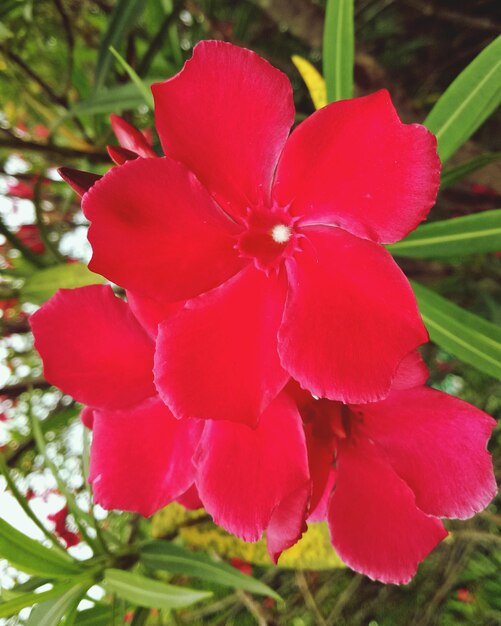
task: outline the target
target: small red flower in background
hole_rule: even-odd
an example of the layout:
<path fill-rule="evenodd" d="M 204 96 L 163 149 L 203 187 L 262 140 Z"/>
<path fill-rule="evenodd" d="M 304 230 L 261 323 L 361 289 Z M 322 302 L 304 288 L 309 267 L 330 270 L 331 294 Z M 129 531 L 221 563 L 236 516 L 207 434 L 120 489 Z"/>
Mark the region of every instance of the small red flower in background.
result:
<path fill-rule="evenodd" d="M 34 190 L 32 184 L 29 184 L 21 180 L 16 180 L 16 182 L 7 184 L 7 193 L 12 197 L 23 199 L 33 199 L 34 195 Z"/>
<path fill-rule="evenodd" d="M 55 513 L 48 516 L 48 520 L 54 523 L 55 527 L 54 530 L 55 534 L 65 542 L 67 548 L 77 545 L 81 540 L 79 535 L 68 528 L 67 524 L 67 520 L 69 513 L 68 507 L 66 505 Z"/>
<path fill-rule="evenodd" d="M 16 234 L 23 244 L 36 254 L 43 254 L 45 251 L 45 246 L 37 226 L 34 224 L 26 224 L 21 226 L 17 229 Z"/>
<path fill-rule="evenodd" d="M 142 134 L 115 117 L 112 124 L 122 146 L 111 150 L 118 165 L 93 185 L 83 198 L 83 209 L 92 224 L 88 235 L 94 251 L 90 267 L 133 293 L 138 310 L 189 300 L 179 314 L 161 322 L 156 346 L 155 379 L 160 395 L 176 416 L 235 420 L 255 425 L 291 375 L 314 394 L 349 402 L 375 400 L 387 395 L 399 361 L 427 338 L 409 283 L 381 244 L 398 240 L 418 225 L 433 205 L 440 177 L 435 138 L 421 125 L 402 125 L 386 91 L 329 105 L 302 123 L 287 137 L 295 116 L 289 80 L 253 52 L 220 42 L 211 41 L 198 44 L 191 59 L 175 78 L 154 86 L 156 125 L 167 157 L 157 158 Z"/>
<path fill-rule="evenodd" d="M 345 405 L 327 400 L 316 400 L 294 383 L 287 388 L 295 399 L 304 421 L 312 482 L 310 521 L 328 520 L 332 544 L 343 561 L 352 568 L 382 582 L 405 583 L 414 575 L 418 564 L 447 534 L 439 518 L 465 519 L 484 509 L 497 492 L 491 458 L 485 447 L 496 422 L 490 416 L 461 400 L 424 386 L 428 371 L 416 352 L 402 362 L 390 394 L 382 401 L 360 405 Z"/>
<path fill-rule="evenodd" d="M 457 591 L 457 597 L 459 601 L 466 603 L 471 604 L 475 603 L 475 598 L 473 594 L 466 588 L 459 588 Z"/>
<path fill-rule="evenodd" d="M 235 557 L 230 559 L 230 564 L 241 572 L 246 575 L 252 576 L 253 572 L 252 564 Z"/>

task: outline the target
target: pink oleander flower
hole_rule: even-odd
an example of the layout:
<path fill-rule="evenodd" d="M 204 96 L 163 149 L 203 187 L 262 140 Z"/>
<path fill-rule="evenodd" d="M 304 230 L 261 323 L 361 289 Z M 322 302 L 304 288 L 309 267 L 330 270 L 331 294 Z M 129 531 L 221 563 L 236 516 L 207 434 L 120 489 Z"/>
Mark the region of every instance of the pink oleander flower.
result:
<path fill-rule="evenodd" d="M 93 250 L 90 268 L 125 288 L 134 298 L 136 313 L 159 323 L 154 369 L 157 391 L 175 416 L 237 421 L 255 426 L 291 376 L 315 395 L 348 402 L 374 401 L 387 396 L 400 360 L 428 339 L 410 285 L 382 244 L 397 241 L 418 225 L 434 203 L 439 181 L 439 163 L 435 139 L 423 126 L 402 124 L 385 90 L 366 97 L 329 104 L 304 121 L 288 136 L 295 116 L 289 79 L 251 51 L 218 41 L 201 42 L 181 72 L 170 80 L 154 85 L 156 125 L 166 157 L 157 157 L 143 135 L 118 118 L 111 120 L 121 146 L 109 150 L 118 165 L 101 178 L 73 172 L 72 184 L 83 196 L 83 210 L 91 223 L 89 237 Z M 180 311 L 162 318 L 164 308 L 179 302 Z"/>
<path fill-rule="evenodd" d="M 61 290 L 30 318 L 37 349 L 42 357 L 46 379 L 87 406 L 82 413 L 82 422 L 93 431 L 89 479 L 92 484 L 95 501 L 107 509 L 113 508 L 138 512 L 147 516 L 176 499 L 190 508 L 204 507 L 226 529 L 249 541 L 256 541 L 266 529 L 270 553 L 275 560 L 282 551 L 297 541 L 303 530 L 310 490 L 306 444 L 300 415 L 294 403 L 285 392 L 280 393 L 264 412 L 256 429 L 230 421 L 206 421 L 175 418 L 159 397 L 153 383 L 154 333 L 158 325 L 152 317 L 136 317 L 133 297 L 126 303 L 114 295 L 110 287 L 97 285 L 71 290 Z"/>
<path fill-rule="evenodd" d="M 442 392 L 424 386 L 428 373 L 418 354 L 414 353 L 402 361 L 388 398 L 374 403 L 348 405 L 323 399 L 317 401 L 295 383 L 288 385 L 288 391 L 295 400 L 304 420 L 312 485 L 309 520 L 314 521 L 328 520 L 333 547 L 348 566 L 374 579 L 388 583 L 406 583 L 411 579 L 421 561 L 447 534 L 439 518 L 467 519 L 486 507 L 497 492 L 491 458 L 485 447 L 495 423 L 490 416 L 465 402 Z"/>

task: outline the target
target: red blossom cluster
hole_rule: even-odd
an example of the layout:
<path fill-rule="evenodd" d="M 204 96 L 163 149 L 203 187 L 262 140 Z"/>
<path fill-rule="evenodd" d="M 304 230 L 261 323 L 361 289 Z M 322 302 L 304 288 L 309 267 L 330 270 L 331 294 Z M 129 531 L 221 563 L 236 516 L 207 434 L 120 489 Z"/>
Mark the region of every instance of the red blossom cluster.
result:
<path fill-rule="evenodd" d="M 400 240 L 423 220 L 436 199 L 440 170 L 435 138 L 423 126 L 402 124 L 386 91 L 328 105 L 290 131 L 295 116 L 289 79 L 253 52 L 220 42 L 201 42 L 179 75 L 154 86 L 156 125 L 165 156 L 159 157 L 142 134 L 117 116 L 111 120 L 120 145 L 108 149 L 117 166 L 101 177 L 63 167 L 61 174 L 82 196 L 93 253 L 90 268 L 125 289 L 127 302 L 116 296 L 108 285 L 60 291 L 32 317 L 32 326 L 47 380 L 86 405 L 81 418 L 93 432 L 90 474 L 95 500 L 105 508 L 136 511 L 148 516 L 175 499 L 192 509 L 202 505 L 223 528 L 250 542 L 265 536 L 273 560 L 300 538 L 308 521 L 327 520 L 333 546 L 347 565 L 376 579 L 396 583 L 409 582 L 421 560 L 447 535 L 440 518 L 467 518 L 486 506 L 497 490 L 486 444 L 495 422 L 488 415 L 462 401 L 425 386 L 428 371 L 415 349 L 429 339 L 408 281 L 382 244 Z"/>

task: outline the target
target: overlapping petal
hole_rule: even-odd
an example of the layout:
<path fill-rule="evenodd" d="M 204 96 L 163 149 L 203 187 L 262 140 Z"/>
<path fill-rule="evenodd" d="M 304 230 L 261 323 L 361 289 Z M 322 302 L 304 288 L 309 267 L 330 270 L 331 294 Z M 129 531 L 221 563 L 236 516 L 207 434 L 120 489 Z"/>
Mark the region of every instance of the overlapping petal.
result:
<path fill-rule="evenodd" d="M 285 299 L 285 282 L 282 276 L 269 276 L 249 265 L 242 272 L 220 287 L 188 302 L 179 313 L 159 326 L 155 359 L 155 383 L 161 396 L 176 416 L 235 421 L 256 425 L 262 412 L 286 384 L 289 375 L 281 368 L 277 351 L 277 333 L 281 318 Z"/>
<path fill-rule="evenodd" d="M 156 125 L 165 153 L 189 167 L 231 215 L 244 215 L 246 208 L 268 201 L 275 167 L 294 119 L 294 110 L 291 85 L 286 76 L 252 51 L 219 41 L 203 41 L 196 46 L 190 59 L 179 74 L 166 82 L 153 85 Z"/>
<path fill-rule="evenodd" d="M 434 203 L 439 184 L 440 164 L 436 149 L 436 139 L 425 127 L 417 124 L 405 125 L 401 123 L 387 91 L 383 90 L 369 96 L 335 102 L 318 111 L 298 126 L 289 139 L 278 166 L 274 191 L 275 198 L 283 207 L 292 203 L 292 213 L 302 218 L 302 223 L 313 224 L 321 223 L 339 226 L 358 236 L 384 243 L 400 240 L 423 220 Z"/>
<path fill-rule="evenodd" d="M 145 296 L 141 296 L 131 291 L 126 291 L 127 301 L 133 313 L 137 319 L 152 338 L 156 338 L 158 331 L 158 325 L 163 321 L 173 316 L 184 306 L 184 302 L 161 302 Z"/>
<path fill-rule="evenodd" d="M 243 263 L 234 250 L 234 236 L 239 228 L 226 217 L 194 176 L 182 165 L 166 157 L 154 159 L 138 159 L 114 168 L 95 184 L 83 198 L 82 207 L 86 216 L 91 222 L 88 236 L 94 251 L 89 268 L 127 289 L 158 300 L 176 301 L 195 296 L 219 285 L 237 272 Z"/>
<path fill-rule="evenodd" d="M 341 229 L 332 227 L 304 227 L 303 252 L 288 261 L 289 289 L 282 325 L 279 332 L 279 350 L 283 366 L 302 385 L 318 396 L 349 402 L 364 402 L 376 400 L 387 395 L 399 363 L 409 352 L 427 340 L 427 333 L 420 317 L 414 295 L 406 278 L 388 253 L 381 247 L 371 242 L 357 238 Z"/>
<path fill-rule="evenodd" d="M 44 366 L 44 374 L 47 380 L 82 403 L 95 407 L 111 409 L 124 408 L 155 394 L 152 371 L 154 344 L 129 310 L 127 304 L 115 296 L 108 285 L 94 285 L 70 290 L 60 290 L 29 319 L 35 338 L 35 346 L 42 358 Z"/>
<path fill-rule="evenodd" d="M 351 441 L 340 445 L 338 450 L 336 487 L 330 501 L 328 521 L 333 545 L 339 555 L 348 566 L 375 579 L 389 583 L 407 583 L 415 573 L 419 563 L 447 534 L 440 521 L 426 515 L 416 506 L 414 494 L 404 481 L 399 477 L 368 440 L 361 439 L 355 444 Z"/>
<path fill-rule="evenodd" d="M 143 134 L 137 129 L 125 120 L 117 115 L 112 114 L 110 118 L 113 130 L 118 140 L 121 147 L 134 153 L 138 156 L 146 158 L 154 158 L 158 156 L 149 144 Z"/>
<path fill-rule="evenodd" d="M 197 486 L 202 502 L 215 521 L 227 530 L 248 541 L 256 541 L 268 526 L 277 507 L 283 504 L 286 510 L 304 510 L 305 502 L 301 498 L 302 490 L 308 487 L 308 468 L 305 441 L 300 417 L 293 401 L 283 392 L 269 406 L 262 415 L 257 427 L 253 430 L 246 425 L 225 421 L 211 421 L 206 424 L 197 456 Z M 297 538 L 298 528 L 297 516 L 288 524 L 284 524 L 284 518 L 278 514 L 272 532 L 270 552 L 277 555 L 292 535 Z"/>
<path fill-rule="evenodd" d="M 117 509 L 136 512 L 148 516 L 183 494 L 195 480 L 195 469 L 192 458 L 199 441 L 203 425 L 195 420 L 176 420 L 158 397 L 152 397 L 138 405 L 119 411 L 95 410 L 94 414 L 93 435 L 89 479 L 92 485 L 95 501 L 106 509 Z"/>
<path fill-rule="evenodd" d="M 496 493 L 496 482 L 494 477 L 491 457 L 485 447 L 496 422 L 488 415 L 471 405 L 454 397 L 430 388 L 422 387 L 403 391 L 394 391 L 383 401 L 358 407 L 364 418 L 365 429 L 371 439 L 381 448 L 394 469 L 415 493 L 417 505 L 426 513 L 440 517 L 467 518 L 485 508 Z"/>

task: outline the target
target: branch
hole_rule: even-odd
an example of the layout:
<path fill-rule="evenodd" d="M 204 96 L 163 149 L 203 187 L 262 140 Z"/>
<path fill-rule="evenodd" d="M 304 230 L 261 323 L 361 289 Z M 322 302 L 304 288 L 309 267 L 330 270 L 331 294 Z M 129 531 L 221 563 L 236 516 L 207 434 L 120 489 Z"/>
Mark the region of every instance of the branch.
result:
<path fill-rule="evenodd" d="M 78 159 L 85 158 L 92 162 L 109 163 L 109 157 L 107 153 L 82 150 L 75 149 L 62 146 L 58 146 L 54 144 L 42 144 L 35 142 L 22 140 L 12 136 L 6 139 L 0 138 L 0 148 L 7 148 L 12 150 L 27 151 L 31 151 L 73 159 Z"/>

